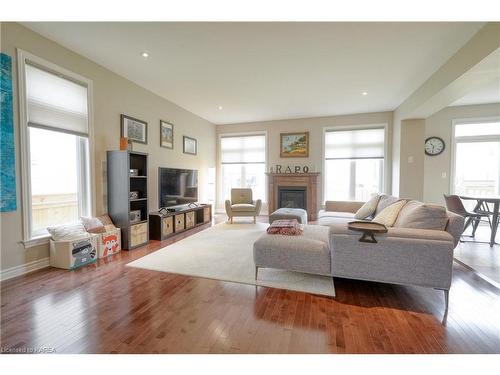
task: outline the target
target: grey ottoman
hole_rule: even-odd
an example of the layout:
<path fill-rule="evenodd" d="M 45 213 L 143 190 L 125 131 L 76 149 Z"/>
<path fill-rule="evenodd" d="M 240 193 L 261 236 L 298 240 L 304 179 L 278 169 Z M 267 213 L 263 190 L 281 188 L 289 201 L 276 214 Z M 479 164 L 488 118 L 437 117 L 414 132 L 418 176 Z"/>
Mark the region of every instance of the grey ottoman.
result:
<path fill-rule="evenodd" d="M 297 219 L 298 222 L 302 224 L 307 224 L 307 211 L 303 209 L 295 208 L 280 208 L 275 211 L 269 215 L 269 223 L 272 224 L 272 222 L 276 220 L 293 219 Z"/>
<path fill-rule="evenodd" d="M 271 268 L 315 274 L 331 276 L 331 259 L 329 241 L 330 228 L 325 226 L 313 225 L 304 225 L 304 230 L 303 235 L 297 236 L 291 236 L 271 234 L 265 233 L 253 243 L 253 254 L 255 266 L 255 279 L 257 280 L 258 272 L 258 268 Z"/>

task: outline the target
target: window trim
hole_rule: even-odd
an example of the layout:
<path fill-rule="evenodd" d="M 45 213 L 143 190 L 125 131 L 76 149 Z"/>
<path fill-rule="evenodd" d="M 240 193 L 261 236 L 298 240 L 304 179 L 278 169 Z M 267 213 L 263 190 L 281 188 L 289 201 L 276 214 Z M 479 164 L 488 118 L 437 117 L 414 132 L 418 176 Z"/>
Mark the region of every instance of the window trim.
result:
<path fill-rule="evenodd" d="M 324 207 L 326 196 L 326 153 L 325 143 L 326 139 L 326 133 L 332 131 L 366 130 L 373 129 L 384 129 L 384 158 L 383 169 L 384 167 L 382 182 L 381 193 L 386 193 L 386 189 L 390 184 L 388 167 L 389 169 L 389 156 L 388 158 L 389 144 L 388 133 L 389 127 L 389 123 L 374 123 L 372 124 L 346 125 L 323 127 L 322 138 L 322 155 L 321 166 L 322 174 L 321 172 L 322 194 L 321 198 L 322 206 Z"/>
<path fill-rule="evenodd" d="M 222 194 L 222 166 L 221 143 L 221 139 L 229 137 L 256 136 L 263 135 L 265 138 L 265 171 L 268 172 L 269 144 L 269 139 L 267 131 L 254 131 L 252 132 L 221 133 L 218 134 L 217 153 L 217 162 L 218 170 L 216 174 L 216 199 L 218 210 L 217 208 L 216 212 L 222 212 L 224 200 Z M 263 202 L 264 205 L 267 205 L 268 191 L 268 178 L 266 173 L 265 178 L 265 190 Z"/>
<path fill-rule="evenodd" d="M 22 210 L 23 236 L 22 242 L 25 248 L 47 244 L 50 236 L 46 235 L 32 237 L 30 232 L 31 224 L 31 196 L 29 138 L 27 112 L 26 85 L 26 71 L 25 67 L 27 63 L 31 63 L 42 68 L 62 76 L 65 78 L 87 86 L 88 126 L 88 148 L 89 180 L 88 185 L 90 188 L 89 197 L 91 214 L 95 216 L 96 208 L 95 189 L 91 188 L 95 186 L 94 133 L 93 108 L 93 81 L 89 79 L 21 49 L 17 48 L 17 67 L 18 89 L 19 111 L 20 133 L 19 132 L 20 143 L 21 169 L 20 167 Z"/>
<path fill-rule="evenodd" d="M 456 130 L 456 126 L 460 125 L 478 123 L 491 123 L 500 122 L 500 116 L 490 116 L 486 117 L 481 117 L 454 119 L 452 120 L 451 143 L 451 147 L 450 164 L 449 168 L 450 172 L 449 183 L 449 190 L 450 194 L 455 194 L 456 156 L 457 143 Z M 458 137 L 459 143 L 472 142 L 483 142 L 494 137 L 500 138 L 500 135 L 496 135 L 488 136 L 480 135 L 482 136 L 462 136 Z"/>

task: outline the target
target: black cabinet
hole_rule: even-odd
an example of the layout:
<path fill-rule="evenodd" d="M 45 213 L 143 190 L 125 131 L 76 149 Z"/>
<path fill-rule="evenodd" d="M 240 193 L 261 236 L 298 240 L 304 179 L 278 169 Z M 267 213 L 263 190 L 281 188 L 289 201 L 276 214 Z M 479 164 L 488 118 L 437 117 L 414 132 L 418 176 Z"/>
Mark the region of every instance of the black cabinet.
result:
<path fill-rule="evenodd" d="M 201 204 L 196 207 L 185 206 L 185 207 L 176 208 L 175 212 L 151 212 L 149 215 L 150 239 L 159 240 L 163 240 L 174 235 L 197 227 L 210 222 L 212 217 L 212 207 L 208 204 Z"/>
<path fill-rule="evenodd" d="M 122 249 L 130 250 L 148 243 L 149 239 L 148 216 L 148 154 L 139 152 L 129 151 L 107 151 L 107 181 L 108 213 L 116 226 L 121 228 L 122 244 Z"/>

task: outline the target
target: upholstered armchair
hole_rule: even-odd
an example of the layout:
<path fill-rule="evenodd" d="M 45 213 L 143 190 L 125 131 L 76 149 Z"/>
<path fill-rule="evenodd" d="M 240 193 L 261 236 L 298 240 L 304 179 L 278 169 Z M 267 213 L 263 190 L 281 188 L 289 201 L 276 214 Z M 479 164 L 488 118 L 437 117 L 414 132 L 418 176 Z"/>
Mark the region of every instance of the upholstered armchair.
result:
<path fill-rule="evenodd" d="M 261 209 L 262 203 L 260 199 L 254 201 L 252 195 L 252 190 L 247 188 L 235 188 L 231 190 L 231 200 L 226 200 L 225 203 L 226 212 L 229 220 L 233 224 L 233 217 L 249 217 L 253 216 L 255 224 L 256 218 L 259 214 Z"/>

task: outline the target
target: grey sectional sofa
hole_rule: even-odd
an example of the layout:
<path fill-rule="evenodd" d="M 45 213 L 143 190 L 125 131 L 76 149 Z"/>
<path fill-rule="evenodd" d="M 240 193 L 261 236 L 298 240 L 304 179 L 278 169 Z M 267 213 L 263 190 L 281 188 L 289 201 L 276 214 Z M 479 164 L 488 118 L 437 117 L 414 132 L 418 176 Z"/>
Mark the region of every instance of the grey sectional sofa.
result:
<path fill-rule="evenodd" d="M 443 290 L 445 297 L 445 319 L 447 315 L 449 290 L 451 285 L 452 272 L 453 250 L 459 241 L 464 223 L 464 218 L 446 210 L 447 222 L 445 230 L 435 230 L 400 227 L 397 219 L 394 226 L 389 228 L 387 233 L 376 235 L 377 243 L 369 243 L 359 242 L 360 233 L 347 229 L 347 223 L 354 220 L 354 215 L 364 202 L 337 202 L 329 201 L 319 215 L 318 224 L 325 229 L 317 230 L 310 230 L 305 226 L 305 236 L 299 241 L 281 236 L 264 234 L 254 243 L 254 259 L 257 273 L 258 267 L 270 267 L 326 275 L 325 268 L 329 268 L 329 276 L 406 285 L 413 285 Z M 386 196 L 378 204 L 385 207 L 399 199 L 396 197 Z M 384 207 L 377 207 L 376 213 L 381 211 Z M 325 251 L 330 254 L 325 259 Z M 316 261 L 322 264 L 310 264 Z M 328 243 L 324 240 L 328 235 Z M 411 201 L 416 205 L 420 202 Z"/>

